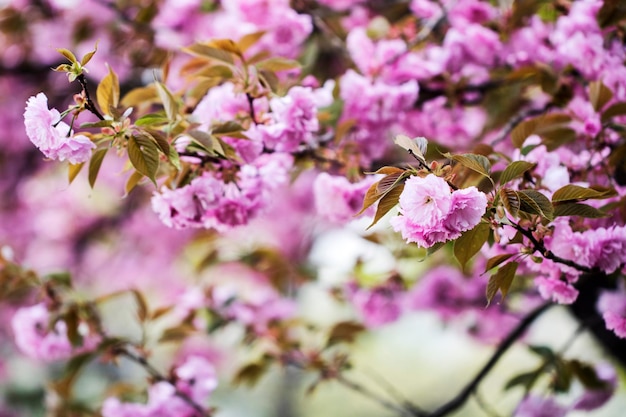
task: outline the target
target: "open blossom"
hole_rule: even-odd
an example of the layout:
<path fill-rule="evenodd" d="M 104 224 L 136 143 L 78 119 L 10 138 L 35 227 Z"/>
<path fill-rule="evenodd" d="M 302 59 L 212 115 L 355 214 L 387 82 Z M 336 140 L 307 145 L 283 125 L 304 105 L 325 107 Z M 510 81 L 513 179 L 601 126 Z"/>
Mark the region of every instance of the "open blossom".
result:
<path fill-rule="evenodd" d="M 440 177 L 431 174 L 425 177 L 414 176 L 405 181 L 405 187 L 399 199 L 400 207 L 399 211 L 401 215 L 391 219 L 391 226 L 397 231 L 409 242 L 414 242 L 423 247 L 431 247 L 436 243 L 458 238 L 463 231 L 470 230 L 478 224 L 486 209 L 487 201 L 485 194 L 472 187 L 465 189 L 452 191 L 449 185 Z"/>
<path fill-rule="evenodd" d="M 175 189 L 164 188 L 152 196 L 152 207 L 164 224 L 177 229 L 198 228 L 214 229 L 223 232 L 247 223 L 271 202 L 272 191 L 288 181 L 288 172 L 294 159 L 288 154 L 274 153 L 260 156 L 252 163 L 241 166 L 237 181 L 226 182 L 217 174 L 207 172 L 191 181 L 188 185 Z"/>
<path fill-rule="evenodd" d="M 609 228 L 601 228 L 587 230 L 583 232 L 574 232 L 567 222 L 554 222 L 555 230 L 548 246 L 551 251 L 556 255 L 563 258 L 575 261 L 581 265 L 593 268 L 598 268 L 607 273 L 612 273 L 624 265 L 626 257 L 626 226 L 613 226 Z M 569 267 L 561 267 L 567 272 Z"/>
<path fill-rule="evenodd" d="M 626 338 L 626 296 L 623 291 L 606 291 L 601 294 L 598 300 L 597 309 L 601 313 L 607 328 L 615 333 L 619 338 Z"/>
<path fill-rule="evenodd" d="M 545 299 L 549 299 L 560 304 L 571 304 L 578 298 L 579 291 L 569 283 L 552 277 L 548 278 L 539 276 L 534 281 L 538 288 L 540 295 Z"/>
<path fill-rule="evenodd" d="M 69 126 L 60 120 L 60 113 L 55 109 L 48 109 L 48 99 L 44 93 L 40 93 L 29 98 L 27 104 L 24 114 L 24 122 L 27 135 L 33 144 L 48 158 L 62 161 L 67 160 L 73 164 L 84 162 L 88 161 L 91 155 L 91 150 L 97 146 L 87 137 L 83 135 L 73 135 Z"/>
<path fill-rule="evenodd" d="M 31 358 L 49 361 L 68 358 L 77 352 L 68 338 L 66 322 L 57 321 L 53 328 L 50 328 L 50 313 L 44 304 L 40 303 L 29 307 L 22 307 L 14 315 L 11 323 L 15 337 L 15 342 L 20 351 Z M 90 333 L 87 326 L 79 325 L 78 330 L 83 337 L 83 346 L 79 349 L 86 350 L 93 349 L 97 344 L 100 338 Z"/>

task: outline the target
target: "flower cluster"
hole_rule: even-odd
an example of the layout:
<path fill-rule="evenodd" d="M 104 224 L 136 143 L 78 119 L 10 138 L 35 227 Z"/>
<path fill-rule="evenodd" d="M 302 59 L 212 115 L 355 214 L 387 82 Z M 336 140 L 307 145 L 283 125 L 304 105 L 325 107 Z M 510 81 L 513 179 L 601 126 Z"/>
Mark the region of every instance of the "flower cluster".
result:
<path fill-rule="evenodd" d="M 358 182 L 354 183 L 349 182 L 348 179 L 342 176 L 334 176 L 324 172 L 317 176 L 313 185 L 313 190 L 315 198 L 315 206 L 318 214 L 323 218 L 333 223 L 341 224 L 353 219 L 361 207 L 366 192 L 376 178 L 375 176 L 370 176 Z"/>
<path fill-rule="evenodd" d="M 218 385 L 215 369 L 207 359 L 199 356 L 189 356 L 181 365 L 176 367 L 173 372 L 174 382 L 162 381 L 157 382 L 148 388 L 148 400 L 146 404 L 121 402 L 115 397 L 106 398 L 102 407 L 102 417 L 190 417 L 198 415 L 198 410 L 189 403 L 198 405 L 203 404 Z"/>
<path fill-rule="evenodd" d="M 32 143 L 48 158 L 61 161 L 67 160 L 73 164 L 76 164 L 88 161 L 91 155 L 91 152 L 96 146 L 89 138 L 81 134 L 73 135 L 70 127 L 65 123 L 61 121 L 60 113 L 55 109 L 48 109 L 48 99 L 44 93 L 40 93 L 35 96 L 29 98 L 24 115 L 24 122 L 27 134 Z"/>
<path fill-rule="evenodd" d="M 206 172 L 193 180 L 186 186 L 172 190 L 165 188 L 153 195 L 152 207 L 166 226 L 177 228 L 203 228 L 221 231 L 229 230 L 233 227 L 245 224 L 271 201 L 271 192 L 288 181 L 288 171 L 292 164 L 291 155 L 278 153 L 262 155 L 252 163 L 241 166 L 236 180 L 227 181 L 211 172 Z"/>
<path fill-rule="evenodd" d="M 400 215 L 391 219 L 391 224 L 395 231 L 401 232 L 403 238 L 410 242 L 414 242 L 423 247 L 428 248 L 439 242 L 443 242 L 457 238 L 465 231 L 472 229 L 478 224 L 486 209 L 487 203 L 486 195 L 473 187 L 453 191 L 445 180 L 430 173 L 427 177 L 413 176 L 407 180 L 399 199 Z"/>
<path fill-rule="evenodd" d="M 67 323 L 61 320 L 51 323 L 52 317 L 46 305 L 42 303 L 28 307 L 23 307 L 17 310 L 13 317 L 11 322 L 15 338 L 15 343 L 22 353 L 32 358 L 44 361 L 50 361 L 62 359 L 66 359 L 79 352 L 92 350 L 100 342 L 100 337 L 90 331 L 89 326 L 85 323 L 80 323 L 77 330 L 82 338 L 82 346 L 74 348 L 68 337 Z"/>

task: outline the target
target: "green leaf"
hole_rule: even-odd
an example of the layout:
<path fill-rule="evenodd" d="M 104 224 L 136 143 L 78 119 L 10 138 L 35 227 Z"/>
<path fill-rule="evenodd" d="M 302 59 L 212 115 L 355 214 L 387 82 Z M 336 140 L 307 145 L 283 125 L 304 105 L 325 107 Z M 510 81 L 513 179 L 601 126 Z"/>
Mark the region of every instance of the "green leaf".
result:
<path fill-rule="evenodd" d="M 170 152 L 168 156 L 168 158 L 171 164 L 179 171 L 181 170 L 180 158 L 179 154 L 175 148 L 174 146 L 170 146 Z"/>
<path fill-rule="evenodd" d="M 505 208 L 512 216 L 517 217 L 519 212 L 521 203 L 520 198 L 517 191 L 511 189 L 505 188 L 501 188 L 499 191 L 499 196 Z"/>
<path fill-rule="evenodd" d="M 70 289 L 73 287 L 71 275 L 69 272 L 59 272 L 57 273 L 52 273 L 48 274 L 44 277 L 46 282 L 52 282 L 55 286 L 59 286 Z"/>
<path fill-rule="evenodd" d="M 445 153 L 444 157 L 455 161 L 459 163 L 467 168 L 472 170 L 486 177 L 490 178 L 490 173 L 491 165 L 487 157 L 481 155 L 468 153 L 466 154 L 453 155 L 449 153 Z"/>
<path fill-rule="evenodd" d="M 237 55 L 241 57 L 242 56 L 242 52 L 237 44 L 233 40 L 229 39 L 213 39 L 209 41 L 208 45 L 215 48 Z"/>
<path fill-rule="evenodd" d="M 131 162 L 135 169 L 148 178 L 156 185 L 156 174 L 159 164 L 158 152 L 156 143 L 147 136 L 141 134 L 128 138 L 128 154 Z"/>
<path fill-rule="evenodd" d="M 255 66 L 260 70 L 275 72 L 296 69 L 301 67 L 301 64 L 297 61 L 290 59 L 279 57 L 273 57 L 262 61 L 256 62 Z"/>
<path fill-rule="evenodd" d="M 516 193 L 520 199 L 520 211 L 530 214 L 537 214 L 549 220 L 554 220 L 554 215 L 553 213 L 554 209 L 550 200 L 540 192 L 535 190 L 521 190 Z"/>
<path fill-rule="evenodd" d="M 167 124 L 169 121 L 168 117 L 160 113 L 152 113 L 143 116 L 135 121 L 135 125 L 140 127 L 143 126 L 147 126 L 160 125 Z"/>
<path fill-rule="evenodd" d="M 601 191 L 590 188 L 587 188 L 571 184 L 568 184 L 554 192 L 552 199 L 553 202 L 571 201 L 575 201 L 591 199 L 602 199 L 614 196 L 616 191 L 612 189 L 606 189 Z"/>
<path fill-rule="evenodd" d="M 72 64 L 77 63 L 78 63 L 78 61 L 74 54 L 69 50 L 64 48 L 57 48 L 56 50 L 60 53 L 72 63 Z"/>
<path fill-rule="evenodd" d="M 226 51 L 210 46 L 205 43 L 197 43 L 190 46 L 182 49 L 187 53 L 209 59 L 220 61 L 233 66 L 234 62 L 233 55 Z"/>
<path fill-rule="evenodd" d="M 155 81 L 155 85 L 160 99 L 163 105 L 167 118 L 171 121 L 175 121 L 178 114 L 179 107 L 177 101 L 171 93 L 163 83 Z"/>
<path fill-rule="evenodd" d="M 192 324 L 184 323 L 183 324 L 165 329 L 161 335 L 159 339 L 159 343 L 168 342 L 179 342 L 186 339 L 191 335 L 197 332 L 197 330 Z"/>
<path fill-rule="evenodd" d="M 119 80 L 116 73 L 107 65 L 109 72 L 98 85 L 96 92 L 96 96 L 98 105 L 103 113 L 107 115 L 111 115 L 110 108 L 113 107 L 113 108 L 117 107 L 119 103 L 120 93 Z"/>
<path fill-rule="evenodd" d="M 211 127 L 211 133 L 218 136 L 225 136 L 238 138 L 247 139 L 247 137 L 241 133 L 244 129 L 242 125 L 234 121 L 228 121 L 223 123 L 218 124 Z"/>
<path fill-rule="evenodd" d="M 504 386 L 504 390 L 509 390 L 518 386 L 522 386 L 525 391 L 529 391 L 534 385 L 539 378 L 541 374 L 541 369 L 536 370 L 519 374 L 510 379 Z"/>
<path fill-rule="evenodd" d="M 574 375 L 582 384 L 586 388 L 592 390 L 607 389 L 607 382 L 600 379 L 597 374 L 596 370 L 593 366 L 575 359 L 568 362 Z"/>
<path fill-rule="evenodd" d="M 536 119 L 530 119 L 524 121 L 520 123 L 512 130 L 510 134 L 512 143 L 516 148 L 520 148 L 523 144 L 526 139 L 534 133 L 537 127 L 538 123 Z"/>
<path fill-rule="evenodd" d="M 499 265 L 506 261 L 512 257 L 516 255 L 514 254 L 499 254 L 501 255 L 496 255 L 488 259 L 486 265 L 484 273 Z"/>
<path fill-rule="evenodd" d="M 527 171 L 534 168 L 538 164 L 525 161 L 514 161 L 506 167 L 500 177 L 500 184 L 504 185 L 510 181 L 517 178 L 522 176 Z"/>
<path fill-rule="evenodd" d="M 404 189 L 404 184 L 399 184 L 389 189 L 384 194 L 384 195 L 380 200 L 378 204 L 376 213 L 372 222 L 367 229 L 372 227 L 386 214 L 393 208 L 398 204 L 399 198 L 401 194 Z"/>
<path fill-rule="evenodd" d="M 454 243 L 454 255 L 461 265 L 464 270 L 467 263 L 482 247 L 489 237 L 491 228 L 488 223 L 481 222 L 474 228 L 463 233 Z"/>
<path fill-rule="evenodd" d="M 74 356 L 68 361 L 63 370 L 63 374 L 61 378 L 51 383 L 53 388 L 62 398 L 70 398 L 73 384 L 83 368 L 93 359 L 98 355 L 98 352 L 87 352 L 85 353 L 81 353 Z"/>
<path fill-rule="evenodd" d="M 605 84 L 600 81 L 592 81 L 589 86 L 589 92 L 590 100 L 594 110 L 598 112 L 612 99 L 613 93 Z"/>
<path fill-rule="evenodd" d="M 123 106 L 128 107 L 140 106 L 140 105 L 157 101 L 158 95 L 156 89 L 153 85 L 151 85 L 144 87 L 139 87 L 131 90 L 127 93 L 124 96 L 121 103 Z"/>
<path fill-rule="evenodd" d="M 233 71 L 231 67 L 224 65 L 212 64 L 209 66 L 204 68 L 200 71 L 194 73 L 194 76 L 201 77 L 205 77 L 210 79 L 214 78 L 227 80 L 233 78 Z"/>
<path fill-rule="evenodd" d="M 97 178 L 100 169 L 104 158 L 109 148 L 104 149 L 100 149 L 95 151 L 90 160 L 88 177 L 89 183 L 91 188 L 93 188 Z"/>
<path fill-rule="evenodd" d="M 548 149 L 552 150 L 561 145 L 575 139 L 575 131 L 569 128 L 568 123 L 572 120 L 569 115 L 561 113 L 550 113 L 525 120 L 516 126 L 511 132 L 511 136 L 512 142 L 515 147 L 520 148 L 528 137 L 534 134 L 539 135 Z"/>
<path fill-rule="evenodd" d="M 359 333 L 363 332 L 366 328 L 361 324 L 356 322 L 350 321 L 343 321 L 345 322 L 340 322 L 334 325 L 330 332 L 328 337 L 327 346 L 330 346 L 338 343 L 345 342 L 351 343 L 355 340 Z"/>
<path fill-rule="evenodd" d="M 258 31 L 256 32 L 250 33 L 241 37 L 237 43 L 238 48 L 242 52 L 244 52 L 259 41 L 261 37 L 263 37 L 268 31 Z"/>
<path fill-rule="evenodd" d="M 191 137 L 193 142 L 200 146 L 203 151 L 211 155 L 216 155 L 215 147 L 217 142 L 215 138 L 210 134 L 206 132 L 199 130 L 190 130 L 187 134 Z"/>
<path fill-rule="evenodd" d="M 258 75 L 260 80 L 262 84 L 269 89 L 275 94 L 278 90 L 280 85 L 280 81 L 278 77 L 274 72 L 265 70 L 260 70 Z"/>
<path fill-rule="evenodd" d="M 84 66 L 88 64 L 94 55 L 97 51 L 97 42 L 93 50 L 91 51 L 86 53 L 82 58 L 81 61 L 81 66 Z"/>
<path fill-rule="evenodd" d="M 384 177 L 379 181 L 371 185 L 366 193 L 361 210 L 356 214 L 357 216 L 363 213 L 368 208 L 381 198 L 396 185 L 405 178 L 406 171 L 402 170 L 403 171 L 396 171 Z"/>
<path fill-rule="evenodd" d="M 70 185 L 84 166 L 84 161 L 83 163 L 73 164 L 69 164 L 68 174 L 68 178 Z"/>
<path fill-rule="evenodd" d="M 554 217 L 577 216 L 587 218 L 601 218 L 608 217 L 608 215 L 594 207 L 585 204 L 579 203 L 567 203 L 555 204 L 554 211 Z"/>
<path fill-rule="evenodd" d="M 265 360 L 264 361 L 256 362 L 248 364 L 238 370 L 233 379 L 232 384 L 236 386 L 239 385 L 244 384 L 252 388 L 267 371 L 269 367 L 269 361 Z"/>
<path fill-rule="evenodd" d="M 565 144 L 570 143 L 575 141 L 577 136 L 576 132 L 572 129 L 567 127 L 554 127 L 556 128 L 546 129 L 536 133 L 540 135 L 543 140 L 542 141 L 548 151 L 552 151 Z"/>
<path fill-rule="evenodd" d="M 94 128 L 111 127 L 115 121 L 111 120 L 100 120 L 96 122 L 89 122 L 81 123 L 80 128 Z"/>
<path fill-rule="evenodd" d="M 518 266 L 518 262 L 509 262 L 499 268 L 497 272 L 490 277 L 486 290 L 487 304 L 489 305 L 499 290 L 502 295 L 502 300 L 506 297 L 514 278 Z"/>
<path fill-rule="evenodd" d="M 139 172 L 135 170 L 128 179 L 125 185 L 125 196 L 127 196 L 136 186 L 144 176 L 144 175 Z"/>
<path fill-rule="evenodd" d="M 147 302 L 143 294 L 137 290 L 131 289 L 131 292 L 135 300 L 137 307 L 137 313 L 138 317 L 141 322 L 145 321 L 149 314 L 149 310 Z"/>
<path fill-rule="evenodd" d="M 167 139 L 164 134 L 160 131 L 152 129 L 145 129 L 144 132 L 145 134 L 155 141 L 159 149 L 164 155 L 169 156 L 170 152 L 170 145 Z"/>
<path fill-rule="evenodd" d="M 626 115 L 626 102 L 619 102 L 613 104 L 606 109 L 602 114 L 601 119 L 602 123 L 606 123 L 613 117 Z"/>

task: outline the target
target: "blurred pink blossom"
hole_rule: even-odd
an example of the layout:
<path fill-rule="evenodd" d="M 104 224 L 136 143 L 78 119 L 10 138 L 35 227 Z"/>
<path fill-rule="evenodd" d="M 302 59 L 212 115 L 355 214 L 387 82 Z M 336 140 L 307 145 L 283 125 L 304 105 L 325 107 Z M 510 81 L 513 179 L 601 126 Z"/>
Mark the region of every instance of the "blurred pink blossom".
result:
<path fill-rule="evenodd" d="M 78 348 L 73 347 L 68 337 L 66 323 L 59 319 L 51 329 L 51 317 L 50 313 L 44 304 L 40 303 L 32 306 L 19 308 L 14 315 L 11 321 L 16 344 L 22 353 L 32 358 L 47 361 L 65 359 L 81 351 L 93 349 L 99 341 L 99 336 L 90 333 L 86 323 L 78 324 L 78 330 L 83 338 L 83 345 Z"/>

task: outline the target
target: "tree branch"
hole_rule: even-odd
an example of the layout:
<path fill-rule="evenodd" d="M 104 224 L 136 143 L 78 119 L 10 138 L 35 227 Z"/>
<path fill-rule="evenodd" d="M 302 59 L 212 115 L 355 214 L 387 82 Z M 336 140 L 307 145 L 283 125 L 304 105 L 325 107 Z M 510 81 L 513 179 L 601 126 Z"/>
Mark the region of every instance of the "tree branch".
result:
<path fill-rule="evenodd" d="M 185 393 L 179 390 L 169 379 L 164 376 L 145 359 L 144 357 L 131 352 L 123 346 L 115 351 L 122 356 L 141 366 L 156 382 L 166 382 L 172 385 L 175 389 L 175 395 L 182 399 L 186 403 L 195 410 L 198 417 L 211 417 L 211 413 L 203 407 L 197 403 Z"/>
<path fill-rule="evenodd" d="M 502 342 L 489 360 L 473 379 L 469 382 L 461 392 L 455 397 L 434 411 L 426 415 L 426 417 L 442 417 L 460 408 L 477 388 L 482 381 L 489 373 L 499 360 L 514 343 L 538 317 L 555 304 L 548 302 L 538 307 L 526 316 L 517 326 Z"/>
<path fill-rule="evenodd" d="M 564 265 L 568 266 L 585 273 L 602 273 L 602 271 L 596 268 L 592 268 L 581 265 L 573 261 L 559 257 L 546 248 L 544 243 L 535 238 L 531 231 L 524 228 L 515 222 L 511 222 L 512 226 L 533 244 L 533 249 L 541 254 L 545 258 Z"/>

